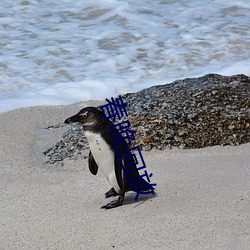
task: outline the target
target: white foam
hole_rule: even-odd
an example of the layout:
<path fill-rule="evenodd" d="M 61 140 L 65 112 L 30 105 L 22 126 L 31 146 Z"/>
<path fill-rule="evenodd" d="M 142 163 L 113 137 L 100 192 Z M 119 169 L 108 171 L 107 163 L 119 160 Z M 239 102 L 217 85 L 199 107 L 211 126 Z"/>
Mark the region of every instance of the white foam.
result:
<path fill-rule="evenodd" d="M 230 75 L 243 74 L 249 76 L 250 76 L 250 60 L 245 60 L 247 61 L 241 61 L 234 64 L 230 66 L 219 71 L 220 74 L 230 76 Z"/>
<path fill-rule="evenodd" d="M 0 84 L 0 112 L 37 105 L 54 105 L 67 104 L 91 99 L 95 100 L 107 98 L 128 92 L 133 92 L 154 85 L 167 83 L 180 78 L 199 76 L 209 73 L 218 73 L 226 75 L 245 74 L 250 76 L 249 23 L 250 2 L 228 0 L 152 1 L 133 1 L 99 0 L 95 1 L 77 0 L 73 2 L 69 0 L 59 1 L 44 0 L 40 1 L 14 1 L 2 0 L 0 8 L 0 71 L 1 75 Z"/>

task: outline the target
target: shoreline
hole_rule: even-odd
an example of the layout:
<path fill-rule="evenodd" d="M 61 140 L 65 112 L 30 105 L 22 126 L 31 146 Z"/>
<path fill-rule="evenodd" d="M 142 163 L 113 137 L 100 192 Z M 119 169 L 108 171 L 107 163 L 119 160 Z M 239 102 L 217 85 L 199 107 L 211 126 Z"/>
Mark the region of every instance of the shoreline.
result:
<path fill-rule="evenodd" d="M 249 227 L 250 207 L 249 195 L 250 185 L 249 181 L 250 143 L 234 146 L 217 146 L 198 149 L 173 149 L 142 151 L 148 172 L 154 173 L 150 181 L 157 184 L 154 196 L 139 196 L 138 202 L 134 201 L 135 193 L 126 193 L 124 205 L 115 209 L 104 211 L 99 208 L 108 202 L 103 195 L 110 187 L 100 171 L 95 177 L 88 170 L 87 159 L 79 160 L 65 160 L 63 165 L 44 165 L 37 157 L 41 151 L 56 142 L 67 128 L 63 127 L 58 130 L 50 130 L 45 138 L 42 133 L 38 138 L 39 131 L 47 126 L 62 123 L 64 119 L 77 111 L 84 106 L 97 105 L 97 101 L 72 105 L 52 107 L 46 106 L 21 109 L 0 114 L 1 138 L 0 162 L 1 212 L 0 245 L 2 249 L 111 249 L 115 248 L 124 249 L 152 248 L 161 249 L 246 249 L 250 241 Z"/>

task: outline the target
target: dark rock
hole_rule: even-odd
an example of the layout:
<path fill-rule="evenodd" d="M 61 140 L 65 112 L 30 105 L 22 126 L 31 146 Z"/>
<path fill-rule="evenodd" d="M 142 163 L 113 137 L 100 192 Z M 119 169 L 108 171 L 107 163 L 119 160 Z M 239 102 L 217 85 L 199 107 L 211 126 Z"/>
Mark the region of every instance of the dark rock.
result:
<path fill-rule="evenodd" d="M 170 84 L 155 86 L 143 90 L 136 93 L 123 94 L 122 99 L 127 105 L 126 109 L 129 115 L 127 118 L 130 122 L 131 128 L 136 131 L 136 140 L 132 145 L 140 145 L 142 150 L 161 149 L 176 147 L 185 149 L 190 148 L 199 148 L 217 145 L 238 145 L 244 143 L 250 142 L 250 78 L 244 75 L 237 75 L 229 77 L 212 74 L 197 78 L 189 78 L 182 80 L 178 80 Z M 78 125 L 77 129 L 70 129 L 64 136 L 63 140 L 44 153 L 49 158 L 51 162 L 66 158 L 75 158 L 81 156 L 82 150 L 88 146 L 82 130 Z"/>

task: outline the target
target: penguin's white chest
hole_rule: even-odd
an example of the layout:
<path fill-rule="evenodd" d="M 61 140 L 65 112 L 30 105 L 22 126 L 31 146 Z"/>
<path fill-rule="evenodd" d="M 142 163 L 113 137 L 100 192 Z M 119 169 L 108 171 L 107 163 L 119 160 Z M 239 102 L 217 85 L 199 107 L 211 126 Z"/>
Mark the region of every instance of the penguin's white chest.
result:
<path fill-rule="evenodd" d="M 89 146 L 96 163 L 110 183 L 112 187 L 114 187 L 115 191 L 119 193 L 120 188 L 117 182 L 115 171 L 115 154 L 114 152 L 102 137 L 100 134 L 94 133 L 87 131 L 86 130 L 85 134 L 88 140 Z"/>

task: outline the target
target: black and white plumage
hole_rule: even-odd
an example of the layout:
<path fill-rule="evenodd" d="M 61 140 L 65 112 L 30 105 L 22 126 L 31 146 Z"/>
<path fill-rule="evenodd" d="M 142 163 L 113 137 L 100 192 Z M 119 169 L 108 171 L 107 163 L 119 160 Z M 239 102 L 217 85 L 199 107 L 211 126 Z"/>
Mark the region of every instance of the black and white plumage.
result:
<path fill-rule="evenodd" d="M 90 149 L 89 158 L 89 170 L 95 176 L 100 168 L 112 187 L 109 191 L 105 193 L 106 198 L 119 195 L 118 200 L 113 201 L 103 206 L 102 208 L 109 209 L 122 205 L 124 199 L 125 193 L 131 190 L 130 184 L 133 185 L 133 188 L 138 191 L 142 190 L 147 192 L 150 188 L 144 179 L 144 184 L 134 185 L 140 181 L 135 179 L 131 179 L 128 181 L 126 177 L 139 177 L 139 173 L 135 166 L 129 167 L 129 171 L 136 170 L 131 173 L 124 175 L 122 167 L 117 154 L 126 150 L 129 149 L 128 145 L 123 146 L 120 139 L 118 140 L 113 138 L 120 138 L 118 131 L 112 133 L 112 137 L 110 137 L 111 132 L 109 128 L 114 125 L 110 120 L 105 120 L 102 112 L 94 107 L 88 107 L 81 110 L 75 115 L 65 120 L 65 123 L 70 123 L 77 122 L 81 123 L 89 144 Z M 128 172 L 126 168 L 129 164 L 125 161 L 122 161 L 126 172 Z M 122 156 L 123 158 L 132 154 L 129 150 Z M 134 157 L 129 157 L 130 164 L 134 163 Z M 119 143 L 119 147 L 114 148 L 114 142 Z M 144 185 L 146 189 L 143 189 Z"/>

